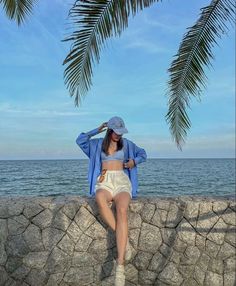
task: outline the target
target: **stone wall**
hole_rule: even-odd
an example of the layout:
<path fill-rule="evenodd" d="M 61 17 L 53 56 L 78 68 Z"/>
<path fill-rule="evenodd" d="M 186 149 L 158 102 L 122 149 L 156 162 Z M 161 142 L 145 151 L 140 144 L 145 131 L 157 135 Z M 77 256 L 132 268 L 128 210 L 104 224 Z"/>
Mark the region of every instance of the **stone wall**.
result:
<path fill-rule="evenodd" d="M 95 200 L 87 197 L 73 197 L 54 197 L 0 198 L 0 285 L 30 285 L 34 286 L 43 285 L 51 286 L 78 285 L 114 285 L 115 258 L 117 254 L 115 234 L 101 219 Z M 223 286 L 235 286 L 235 252 L 236 242 L 235 230 L 236 218 L 235 214 L 236 208 L 235 200 L 230 199 L 185 197 L 167 198 L 139 198 L 131 201 L 128 214 L 129 226 L 129 237 L 133 252 L 132 258 L 125 266 L 127 285 L 179 285 L 190 286 L 194 285 Z M 117 215 L 114 203 L 111 210 Z"/>

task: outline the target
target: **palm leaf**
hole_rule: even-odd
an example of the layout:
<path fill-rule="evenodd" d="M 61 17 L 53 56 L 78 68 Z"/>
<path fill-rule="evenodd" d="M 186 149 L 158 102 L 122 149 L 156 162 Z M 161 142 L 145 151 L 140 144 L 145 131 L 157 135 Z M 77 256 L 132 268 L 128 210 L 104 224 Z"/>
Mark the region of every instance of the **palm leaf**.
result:
<path fill-rule="evenodd" d="M 138 11 L 150 6 L 153 3 L 159 1 L 157 0 L 105 0 L 89 0 L 85 1 L 76 1 L 70 10 L 68 16 L 76 30 L 62 41 L 73 41 L 72 46 L 69 53 L 63 62 L 63 65 L 68 64 L 64 72 L 65 83 L 70 93 L 71 97 L 75 96 L 75 105 L 78 106 L 92 84 L 91 80 L 92 74 L 92 64 L 99 63 L 101 47 L 105 45 L 105 40 L 114 36 L 120 36 L 122 31 L 128 26 L 128 18 L 130 14 L 135 15 Z"/>
<path fill-rule="evenodd" d="M 206 87 L 206 83 L 207 77 L 204 71 L 203 67 L 211 65 L 210 60 L 214 58 L 212 51 L 212 47 L 217 44 L 216 37 L 221 38 L 221 34 L 227 34 L 228 28 L 226 24 L 229 23 L 233 24 L 235 21 L 234 16 L 235 4 L 230 0 L 212 0 L 209 6 L 201 8 L 202 12 L 195 25 L 189 28 L 189 31 L 185 34 L 178 51 L 168 71 L 170 72 L 170 78 L 168 82 L 168 89 L 166 94 L 169 98 L 169 108 L 165 118 L 170 126 L 171 135 L 180 151 L 187 135 L 187 131 L 191 125 L 189 118 L 186 112 L 186 107 L 189 107 L 190 96 L 197 97 L 199 98 L 201 91 L 201 87 Z"/>
<path fill-rule="evenodd" d="M 22 24 L 26 17 L 28 15 L 32 13 L 34 2 L 37 2 L 37 0 L 0 0 L 0 4 L 3 4 L 3 9 L 5 10 L 7 17 L 16 21 L 18 25 Z"/>

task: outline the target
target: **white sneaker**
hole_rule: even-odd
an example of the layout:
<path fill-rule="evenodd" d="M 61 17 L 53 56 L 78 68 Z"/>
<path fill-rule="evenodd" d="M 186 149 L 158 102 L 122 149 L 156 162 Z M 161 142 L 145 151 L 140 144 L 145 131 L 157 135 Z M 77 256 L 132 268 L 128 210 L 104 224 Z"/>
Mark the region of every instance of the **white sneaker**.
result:
<path fill-rule="evenodd" d="M 131 259 L 132 255 L 132 250 L 129 242 L 129 238 L 128 237 L 127 242 L 125 254 L 125 261 L 127 261 Z"/>
<path fill-rule="evenodd" d="M 125 274 L 124 265 L 118 264 L 116 264 L 115 282 L 115 286 L 125 286 Z"/>

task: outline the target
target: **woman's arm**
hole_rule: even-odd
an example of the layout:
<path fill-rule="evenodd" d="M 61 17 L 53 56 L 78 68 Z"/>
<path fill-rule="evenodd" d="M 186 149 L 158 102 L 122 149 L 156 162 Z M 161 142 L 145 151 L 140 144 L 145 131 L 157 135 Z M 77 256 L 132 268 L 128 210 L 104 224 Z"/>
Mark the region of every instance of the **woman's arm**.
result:
<path fill-rule="evenodd" d="M 94 129 L 85 133 L 85 132 L 80 133 L 76 140 L 76 142 L 85 154 L 89 157 L 90 157 L 90 152 L 91 146 L 93 142 L 96 139 L 92 140 L 90 139 L 91 137 L 96 135 L 104 131 L 104 127 L 106 127 L 106 123 L 103 123 L 102 125 L 97 128 Z"/>
<path fill-rule="evenodd" d="M 133 143 L 134 149 L 134 156 L 135 154 L 134 161 L 135 165 L 139 164 L 146 161 L 147 157 L 146 151 L 142 148 L 138 147 L 135 143 Z"/>

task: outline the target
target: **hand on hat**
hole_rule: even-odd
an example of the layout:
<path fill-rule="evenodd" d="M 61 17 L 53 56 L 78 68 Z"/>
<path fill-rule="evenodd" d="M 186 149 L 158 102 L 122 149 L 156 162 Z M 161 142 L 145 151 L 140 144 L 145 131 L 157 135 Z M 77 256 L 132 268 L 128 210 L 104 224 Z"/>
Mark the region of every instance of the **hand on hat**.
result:
<path fill-rule="evenodd" d="M 104 124 L 103 122 L 99 128 L 99 132 L 101 132 L 105 131 L 107 126 L 107 122 L 104 122 Z"/>
<path fill-rule="evenodd" d="M 127 168 L 132 169 L 135 165 L 134 159 L 129 159 L 129 161 L 123 164 L 124 168 Z"/>

